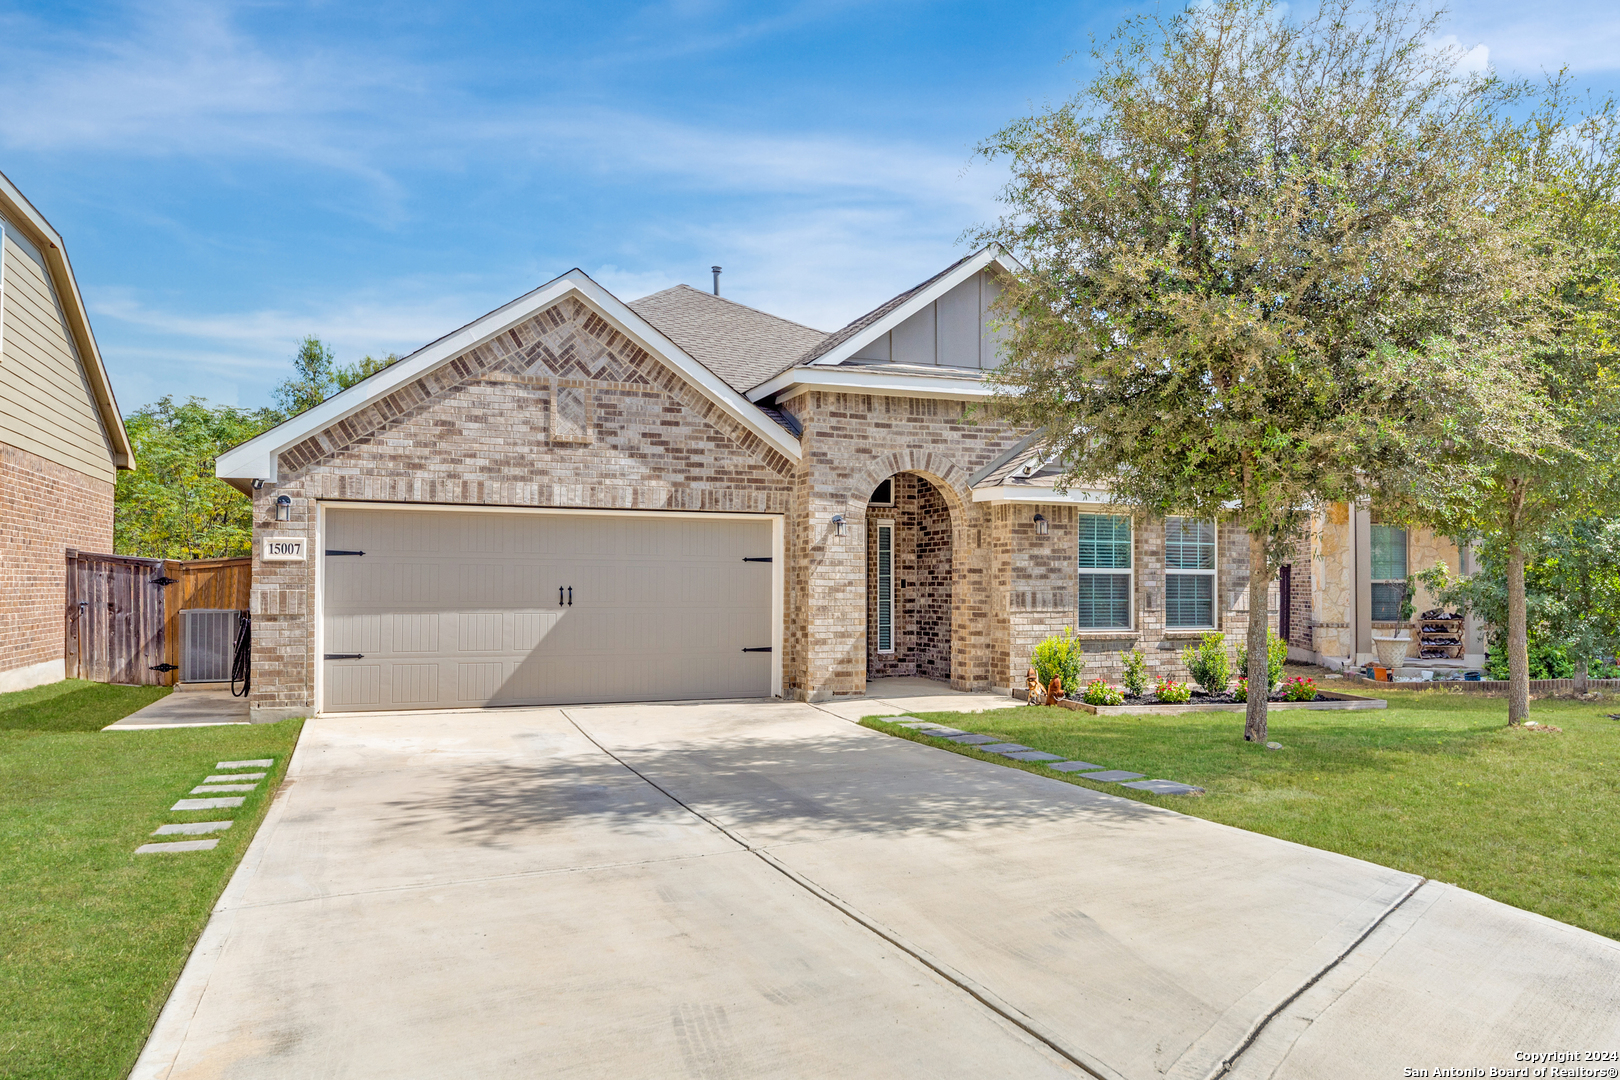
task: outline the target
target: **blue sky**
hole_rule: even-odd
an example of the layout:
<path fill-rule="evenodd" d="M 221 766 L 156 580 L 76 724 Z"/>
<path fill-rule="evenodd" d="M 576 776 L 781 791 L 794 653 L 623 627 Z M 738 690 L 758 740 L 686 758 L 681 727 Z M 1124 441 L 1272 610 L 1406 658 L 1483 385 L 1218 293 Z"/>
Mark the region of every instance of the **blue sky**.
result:
<path fill-rule="evenodd" d="M 124 411 L 171 393 L 248 406 L 267 403 L 302 334 L 317 333 L 347 362 L 367 352 L 407 352 L 576 265 L 628 300 L 681 281 L 706 288 L 710 264 L 723 263 L 725 295 L 830 330 L 957 258 L 962 231 L 994 215 L 999 173 L 970 159 L 973 145 L 1020 112 L 1065 98 L 1087 71 L 1083 59 L 1064 61 L 1139 7 L 1114 3 L 731 2 L 470 4 L 378 3 L 0 3 L 0 166 L 63 234 Z M 1529 74 L 1568 63 L 1586 86 L 1620 88 L 1620 5 L 1595 0 L 1525 4 L 1458 3 L 1447 31 L 1505 71 Z"/>

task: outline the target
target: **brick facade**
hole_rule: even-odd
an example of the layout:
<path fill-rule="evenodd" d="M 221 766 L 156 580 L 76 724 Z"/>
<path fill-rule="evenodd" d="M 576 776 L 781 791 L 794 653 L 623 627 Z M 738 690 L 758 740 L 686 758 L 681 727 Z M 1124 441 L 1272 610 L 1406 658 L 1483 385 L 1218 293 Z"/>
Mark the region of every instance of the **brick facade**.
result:
<path fill-rule="evenodd" d="M 27 670 L 62 662 L 67 549 L 112 551 L 114 485 L 5 444 L 0 444 L 0 590 L 6 598 L 0 609 L 0 686 L 9 672 L 22 681 Z M 59 666 L 53 678 L 62 678 Z"/>
<path fill-rule="evenodd" d="M 972 418 L 964 401 L 804 390 L 777 405 L 802 426 L 800 462 L 786 457 L 575 298 L 560 302 L 282 453 L 279 482 L 255 492 L 255 533 L 305 535 L 314 551 L 320 500 L 407 504 L 745 512 L 783 516 L 785 527 L 783 688 L 788 697 L 815 700 L 864 692 L 868 675 L 915 674 L 948 680 L 957 689 L 1020 687 L 1033 645 L 1075 623 L 1076 531 L 1080 506 L 973 502 L 968 477 L 1012 448 L 1020 434 L 995 421 Z M 253 709 L 261 720 L 307 712 L 314 705 L 316 588 L 313 563 L 257 563 L 252 604 L 255 619 Z M 1149 520 L 1135 528 L 1134 629 L 1084 634 L 1090 675 L 1118 679 L 1118 650 L 1141 645 L 1153 672 L 1182 676 L 1178 648 L 1197 634 L 1167 634 L 1163 627 L 1163 527 Z M 873 610 L 871 520 L 896 524 L 897 652 L 879 657 L 868 639 Z M 1240 637 L 1246 625 L 1246 544 L 1242 532 L 1222 526 L 1217 600 L 1223 632 Z M 879 483 L 894 476 L 897 506 L 868 508 L 867 501 Z M 291 521 L 274 522 L 275 499 L 291 498 Z M 1047 536 L 1034 531 L 1036 511 L 1051 523 Z M 843 516 L 847 534 L 839 537 L 833 518 Z"/>
<path fill-rule="evenodd" d="M 569 298 L 281 454 L 281 481 L 254 493 L 255 535 L 305 535 L 314 549 L 317 499 L 491 506 L 789 513 L 795 498 L 794 464 L 577 300 Z M 306 713 L 313 705 L 315 563 L 256 563 L 253 595 L 254 637 L 252 708 L 259 719 Z M 572 415 L 560 431 L 552 401 L 558 390 L 570 391 Z M 291 521 L 274 521 L 275 499 L 290 496 Z"/>

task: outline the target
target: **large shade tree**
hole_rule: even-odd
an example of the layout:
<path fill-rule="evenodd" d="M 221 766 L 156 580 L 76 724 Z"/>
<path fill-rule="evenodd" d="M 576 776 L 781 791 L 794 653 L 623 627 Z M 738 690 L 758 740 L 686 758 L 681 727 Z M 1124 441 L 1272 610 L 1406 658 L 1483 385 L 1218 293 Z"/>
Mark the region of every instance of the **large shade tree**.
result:
<path fill-rule="evenodd" d="M 1068 482 L 1109 484 L 1116 501 L 1156 514 L 1225 515 L 1248 533 L 1248 683 L 1265 686 L 1268 584 L 1315 505 L 1366 497 L 1408 478 L 1419 456 L 1478 441 L 1524 448 L 1536 421 L 1538 383 L 1516 346 L 1541 330 L 1534 297 L 1545 293 L 1550 262 L 1533 256 L 1534 216 L 1515 206 L 1502 161 L 1514 127 L 1503 115 L 1521 89 L 1463 69 L 1460 52 L 1434 47 L 1436 23 L 1398 0 L 1332 3 L 1297 20 L 1266 0 L 1210 0 L 1170 18 L 1136 17 L 1093 53 L 1098 73 L 1071 101 L 1017 121 L 986 142 L 980 152 L 1011 164 L 1005 215 L 978 235 L 1019 255 L 1026 268 L 1000 300 L 1008 335 L 993 408 L 1016 424 L 1039 431 Z M 1266 738 L 1265 697 L 1250 693 L 1245 738 Z"/>

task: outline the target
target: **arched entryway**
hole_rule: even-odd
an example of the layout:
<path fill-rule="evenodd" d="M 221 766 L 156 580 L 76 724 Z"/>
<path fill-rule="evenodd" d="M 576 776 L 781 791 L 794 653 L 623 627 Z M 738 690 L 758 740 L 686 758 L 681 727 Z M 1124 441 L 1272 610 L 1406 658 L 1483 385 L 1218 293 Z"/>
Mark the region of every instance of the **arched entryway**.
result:
<path fill-rule="evenodd" d="M 939 489 L 922 475 L 902 471 L 877 484 L 867 504 L 867 678 L 910 676 L 949 681 L 952 673 L 953 526 L 949 503 Z"/>

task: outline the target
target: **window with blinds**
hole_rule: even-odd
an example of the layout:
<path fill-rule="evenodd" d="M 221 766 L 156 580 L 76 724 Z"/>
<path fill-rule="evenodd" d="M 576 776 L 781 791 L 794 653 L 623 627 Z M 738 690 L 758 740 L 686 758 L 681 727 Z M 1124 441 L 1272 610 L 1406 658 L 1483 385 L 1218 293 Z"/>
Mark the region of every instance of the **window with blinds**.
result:
<path fill-rule="evenodd" d="M 1404 528 L 1376 524 L 1371 526 L 1370 541 L 1371 573 L 1371 620 L 1381 622 L 1398 621 L 1406 592 L 1405 579 L 1408 573 L 1407 534 Z"/>
<path fill-rule="evenodd" d="M 1213 520 L 1178 517 L 1168 517 L 1165 524 L 1165 619 L 1168 628 L 1197 629 L 1215 628 L 1216 528 Z"/>
<path fill-rule="evenodd" d="M 1131 625 L 1131 599 L 1133 588 L 1133 566 L 1131 518 L 1124 516 L 1100 515 L 1078 515 L 1078 532 L 1077 629 L 1128 629 Z"/>

